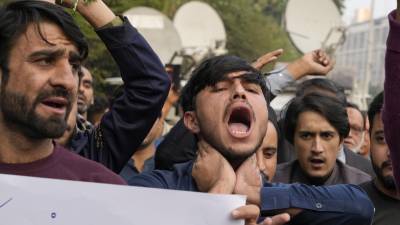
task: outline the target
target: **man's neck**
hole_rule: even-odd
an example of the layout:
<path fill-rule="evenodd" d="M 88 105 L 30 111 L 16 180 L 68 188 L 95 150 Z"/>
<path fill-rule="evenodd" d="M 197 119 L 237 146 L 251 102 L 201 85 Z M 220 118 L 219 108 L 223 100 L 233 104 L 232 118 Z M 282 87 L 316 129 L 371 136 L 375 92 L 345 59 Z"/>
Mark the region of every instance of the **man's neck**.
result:
<path fill-rule="evenodd" d="M 395 199 L 400 200 L 400 192 L 399 192 L 395 189 L 387 189 L 379 179 L 375 178 L 373 181 L 376 188 L 384 194 Z"/>
<path fill-rule="evenodd" d="M 133 162 L 134 160 L 134 165 L 139 172 L 142 172 L 144 168 L 145 161 L 154 156 L 156 148 L 155 147 L 154 143 L 151 143 L 151 144 L 135 152 L 133 156 L 132 157 Z"/>
<path fill-rule="evenodd" d="M 0 123 L 0 131 L 1 129 L 0 138 L 0 163 L 14 164 L 27 163 L 33 162 L 48 156 L 53 152 L 54 146 L 51 139 L 35 139 L 29 138 L 18 132 L 8 129 L 4 124 Z"/>

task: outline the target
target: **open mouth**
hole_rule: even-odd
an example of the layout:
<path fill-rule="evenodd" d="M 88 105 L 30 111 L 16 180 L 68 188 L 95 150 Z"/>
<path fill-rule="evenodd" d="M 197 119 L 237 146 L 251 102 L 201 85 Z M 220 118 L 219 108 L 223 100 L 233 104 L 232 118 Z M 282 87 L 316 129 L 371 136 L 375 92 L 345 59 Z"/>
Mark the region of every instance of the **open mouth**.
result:
<path fill-rule="evenodd" d="M 246 107 L 242 106 L 238 107 L 233 108 L 229 116 L 228 123 L 229 132 L 235 137 L 247 137 L 250 132 L 251 127 L 252 123 L 252 118 L 250 109 Z"/>
<path fill-rule="evenodd" d="M 67 107 L 68 103 L 68 102 L 65 98 L 59 97 L 53 97 L 45 99 L 41 102 L 41 103 L 52 110 L 53 111 L 59 113 L 64 113 Z"/>
<path fill-rule="evenodd" d="M 352 145 L 353 144 L 352 140 L 346 139 L 345 138 L 344 143 L 348 145 Z"/>
<path fill-rule="evenodd" d="M 312 158 L 309 160 L 312 165 L 315 166 L 319 167 L 323 165 L 325 162 L 325 160 L 320 158 Z"/>
<path fill-rule="evenodd" d="M 78 95 L 78 104 L 84 104 L 85 103 L 85 99 L 82 95 Z"/>

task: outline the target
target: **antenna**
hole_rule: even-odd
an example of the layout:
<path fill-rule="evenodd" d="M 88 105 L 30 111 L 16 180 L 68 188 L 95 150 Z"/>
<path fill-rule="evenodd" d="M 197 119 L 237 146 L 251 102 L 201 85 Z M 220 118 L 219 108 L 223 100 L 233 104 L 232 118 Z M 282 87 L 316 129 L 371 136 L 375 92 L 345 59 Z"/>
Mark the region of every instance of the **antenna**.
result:
<path fill-rule="evenodd" d="M 322 48 L 331 52 L 344 40 L 344 34 L 345 30 L 342 23 L 340 14 L 338 9 L 332 0 L 289 0 L 286 7 L 285 15 L 286 29 L 292 42 L 301 53 L 306 53 L 316 49 Z"/>
<path fill-rule="evenodd" d="M 179 35 L 171 20 L 164 15 L 160 12 L 154 9 L 146 7 L 135 7 L 125 12 L 124 14 L 128 19 L 139 31 L 143 35 L 150 45 L 160 58 L 163 64 L 166 64 L 170 62 L 176 52 L 179 52 L 182 48 L 182 43 Z"/>
<path fill-rule="evenodd" d="M 174 17 L 173 21 L 176 28 L 182 39 L 182 44 L 184 48 L 203 48 L 218 49 L 225 48 L 226 40 L 226 34 L 223 22 L 217 13 L 212 7 L 207 4 L 203 2 L 195 1 L 191 1 L 181 6 L 177 11 Z"/>

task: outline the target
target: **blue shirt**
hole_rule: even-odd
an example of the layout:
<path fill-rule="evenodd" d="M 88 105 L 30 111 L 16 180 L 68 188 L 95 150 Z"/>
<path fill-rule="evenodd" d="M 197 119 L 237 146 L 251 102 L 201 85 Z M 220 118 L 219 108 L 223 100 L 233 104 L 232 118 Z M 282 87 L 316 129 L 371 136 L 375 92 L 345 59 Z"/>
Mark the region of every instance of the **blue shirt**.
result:
<path fill-rule="evenodd" d="M 150 157 L 150 158 L 144 161 L 143 169 L 142 172 L 139 172 L 135 165 L 135 161 L 131 158 L 119 174 L 124 180 L 128 182 L 130 180 L 134 177 L 141 173 L 153 171 L 155 166 L 154 161 L 154 157 Z"/>
<path fill-rule="evenodd" d="M 261 190 L 261 205 L 260 205 L 262 216 L 268 216 L 278 214 L 289 208 L 297 208 L 304 209 L 301 213 L 291 219 L 290 224 L 305 224 L 310 225 L 314 224 L 335 225 L 345 224 L 358 225 L 370 225 L 373 217 L 374 208 L 368 197 L 362 189 L 356 185 L 352 185 L 312 186 L 301 184 L 292 184 L 266 183 Z M 195 182 L 191 175 L 194 161 L 190 161 L 185 163 L 176 164 L 173 171 L 161 170 L 157 170 L 147 173 L 143 173 L 135 177 L 128 181 L 128 185 L 190 191 L 199 191 Z"/>

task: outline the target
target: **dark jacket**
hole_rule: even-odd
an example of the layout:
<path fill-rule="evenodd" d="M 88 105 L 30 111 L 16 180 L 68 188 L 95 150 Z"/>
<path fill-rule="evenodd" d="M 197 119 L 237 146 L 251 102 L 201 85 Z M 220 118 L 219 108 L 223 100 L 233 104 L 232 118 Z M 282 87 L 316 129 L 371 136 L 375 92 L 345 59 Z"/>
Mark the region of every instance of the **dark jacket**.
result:
<path fill-rule="evenodd" d="M 346 164 L 350 166 L 354 167 L 368 174 L 372 177 L 375 177 L 375 174 L 373 170 L 371 161 L 356 153 L 355 153 L 347 148 L 345 146 L 344 148 L 344 152 L 346 160 Z"/>
<path fill-rule="evenodd" d="M 294 224 L 298 225 L 303 224 L 311 225 L 315 224 L 334 225 L 351 225 L 355 224 L 360 225 L 370 225 L 373 217 L 373 205 L 361 188 L 353 185 L 344 185 L 322 186 L 319 187 L 300 184 L 287 184 L 267 183 L 260 189 L 260 208 L 262 215 L 273 215 L 289 208 L 293 208 L 304 209 L 303 212 L 292 218 L 289 224 Z M 134 186 L 181 190 L 198 192 L 198 188 L 192 176 L 193 160 L 185 163 L 177 164 L 174 166 L 172 171 L 166 170 L 155 170 L 148 173 L 143 173 L 131 179 L 128 183 Z"/>
<path fill-rule="evenodd" d="M 95 128 L 76 133 L 72 140 L 71 147 L 73 151 L 84 157 L 101 163 L 118 174 L 125 165 L 146 136 L 159 116 L 170 87 L 170 81 L 160 60 L 143 37 L 138 32 L 125 18 L 122 26 L 101 29 L 96 31 L 106 46 L 119 67 L 124 84 L 123 94 L 115 99 L 111 108 L 103 117 L 99 126 Z"/>
<path fill-rule="evenodd" d="M 283 183 L 301 183 L 309 185 L 324 185 L 347 184 L 355 184 L 357 185 L 365 182 L 371 180 L 371 176 L 356 168 L 343 164 L 340 160 L 336 160 L 336 164 L 330 177 L 322 183 L 315 183 L 307 178 L 307 175 L 303 171 L 300 166 L 298 160 L 296 160 L 291 162 L 280 164 L 277 167 L 276 173 L 273 181 Z"/>

